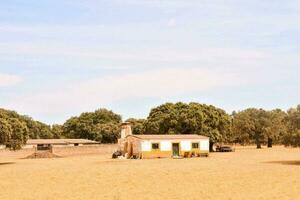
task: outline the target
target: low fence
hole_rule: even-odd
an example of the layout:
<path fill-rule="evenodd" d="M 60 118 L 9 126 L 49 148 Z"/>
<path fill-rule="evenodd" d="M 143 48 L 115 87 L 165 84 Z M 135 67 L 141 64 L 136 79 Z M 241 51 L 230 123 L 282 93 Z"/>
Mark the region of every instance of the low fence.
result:
<path fill-rule="evenodd" d="M 102 144 L 100 145 L 94 145 L 76 146 L 57 147 L 54 146 L 53 149 L 52 148 L 54 154 L 65 157 L 66 156 L 85 155 L 95 154 L 100 155 L 105 155 L 109 154 L 110 155 L 117 150 L 118 146 L 117 144 Z"/>
<path fill-rule="evenodd" d="M 23 158 L 34 153 L 35 151 L 34 147 L 29 149 L 23 149 L 16 151 L 11 151 L 7 149 L 0 149 L 0 157 L 11 158 Z"/>
<path fill-rule="evenodd" d="M 111 154 L 117 150 L 118 146 L 117 144 L 102 144 L 98 145 L 94 145 L 76 146 L 71 146 L 55 147 L 55 145 L 52 149 L 53 153 L 59 156 L 66 157 L 71 156 L 92 155 L 104 155 L 111 156 Z M 5 149 L 0 149 L 0 157 L 13 158 L 23 158 L 34 153 L 36 151 L 35 148 L 25 148 L 27 149 L 23 149 L 16 151 L 12 151 Z"/>

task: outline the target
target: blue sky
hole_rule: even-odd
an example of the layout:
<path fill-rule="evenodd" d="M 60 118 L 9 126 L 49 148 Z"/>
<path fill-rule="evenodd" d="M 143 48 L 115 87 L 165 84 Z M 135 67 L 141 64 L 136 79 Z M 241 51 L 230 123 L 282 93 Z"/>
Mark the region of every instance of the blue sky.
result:
<path fill-rule="evenodd" d="M 109 108 L 122 115 L 124 120 L 130 117 L 145 118 L 151 108 L 165 102 L 192 101 L 216 105 L 229 112 L 250 107 L 256 107 L 268 109 L 278 108 L 287 109 L 300 103 L 300 2 L 291 0 L 284 1 L 274 0 L 229 0 L 225 1 L 217 0 L 98 0 L 11 0 L 0 2 L 0 107 L 11 109 L 31 116 L 35 119 L 49 123 L 63 123 L 68 117 L 103 107 Z"/>

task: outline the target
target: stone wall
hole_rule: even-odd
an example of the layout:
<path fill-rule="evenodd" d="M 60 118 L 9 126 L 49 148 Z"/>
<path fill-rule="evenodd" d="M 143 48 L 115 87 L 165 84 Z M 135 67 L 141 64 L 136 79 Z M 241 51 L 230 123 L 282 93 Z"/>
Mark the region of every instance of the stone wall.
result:
<path fill-rule="evenodd" d="M 117 150 L 118 146 L 117 144 L 101 144 L 99 145 L 75 146 L 53 147 L 53 153 L 59 156 L 64 157 L 75 156 L 94 155 L 98 155 L 110 157 L 114 151 L 115 152 Z M 0 149 L 0 157 L 13 158 L 23 158 L 32 154 L 35 152 L 35 148 L 30 148 L 26 149 L 22 149 L 17 151 L 12 151 L 5 149 Z"/>
<path fill-rule="evenodd" d="M 81 155 L 89 155 L 93 154 L 98 155 L 107 155 L 111 156 L 111 154 L 117 150 L 118 146 L 117 144 L 103 144 L 99 145 L 94 145 L 76 146 L 57 147 L 53 147 L 53 153 L 55 154 L 63 157 Z"/>
<path fill-rule="evenodd" d="M 11 151 L 7 149 L 0 149 L 0 157 L 11 158 L 23 158 L 34 153 L 35 151 L 35 149 L 31 148 L 33 149 L 23 149 L 16 151 Z"/>

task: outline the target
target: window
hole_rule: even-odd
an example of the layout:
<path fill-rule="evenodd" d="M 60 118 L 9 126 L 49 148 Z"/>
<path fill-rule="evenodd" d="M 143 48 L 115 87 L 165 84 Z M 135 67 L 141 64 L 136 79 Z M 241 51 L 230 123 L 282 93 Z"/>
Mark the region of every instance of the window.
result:
<path fill-rule="evenodd" d="M 152 143 L 152 150 L 158 150 L 159 148 L 159 143 Z"/>
<path fill-rule="evenodd" d="M 194 149 L 198 149 L 199 147 L 199 143 L 192 143 L 192 148 Z"/>

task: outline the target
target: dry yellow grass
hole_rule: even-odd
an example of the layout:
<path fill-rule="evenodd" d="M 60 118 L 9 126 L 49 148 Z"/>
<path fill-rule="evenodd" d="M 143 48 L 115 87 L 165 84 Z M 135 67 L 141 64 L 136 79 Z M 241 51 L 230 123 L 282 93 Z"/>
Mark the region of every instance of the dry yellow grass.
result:
<path fill-rule="evenodd" d="M 95 199 L 222 199 L 235 199 L 239 200 L 246 199 L 300 199 L 300 149 L 289 149 L 281 147 L 258 150 L 252 147 L 239 149 L 233 153 L 214 153 L 208 158 L 197 158 L 176 160 L 168 159 L 138 160 L 111 160 L 108 156 L 98 156 L 94 155 L 53 159 L 25 160 L 12 157 L 0 157 L 0 194 L 0 199 Z M 14 162 L 9 164 L 3 162 Z"/>

